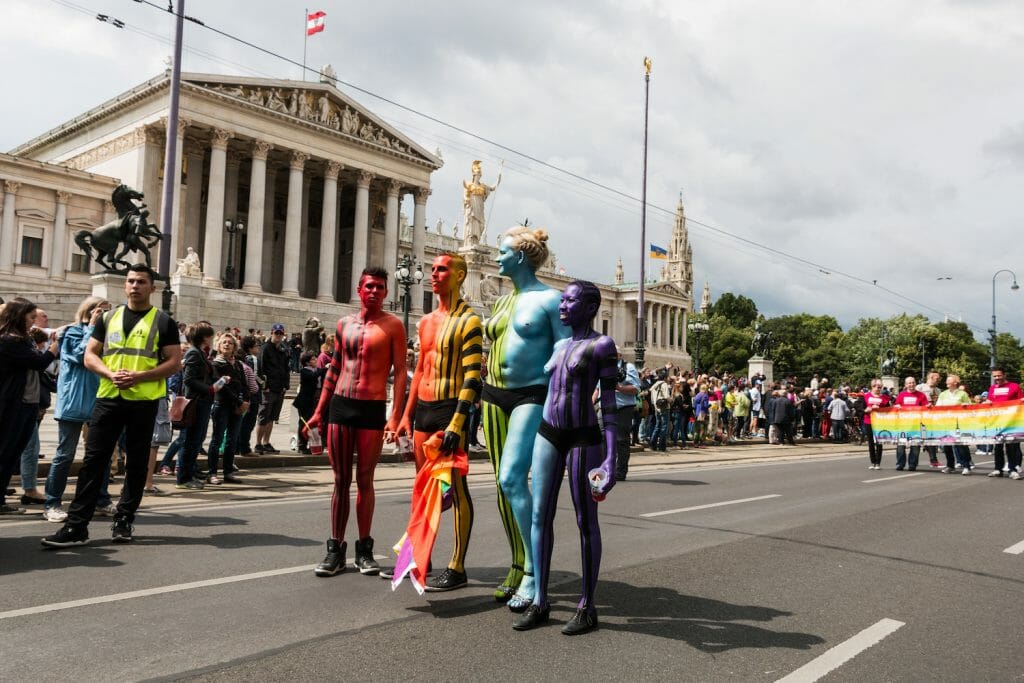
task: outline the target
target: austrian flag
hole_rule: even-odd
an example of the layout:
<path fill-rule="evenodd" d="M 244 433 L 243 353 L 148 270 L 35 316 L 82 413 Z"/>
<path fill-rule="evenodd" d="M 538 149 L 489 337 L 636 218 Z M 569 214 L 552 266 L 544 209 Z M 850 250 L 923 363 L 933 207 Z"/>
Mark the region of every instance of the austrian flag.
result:
<path fill-rule="evenodd" d="M 317 11 L 313 13 L 309 13 L 307 17 L 307 36 L 311 36 L 324 30 L 326 13 L 322 11 Z"/>

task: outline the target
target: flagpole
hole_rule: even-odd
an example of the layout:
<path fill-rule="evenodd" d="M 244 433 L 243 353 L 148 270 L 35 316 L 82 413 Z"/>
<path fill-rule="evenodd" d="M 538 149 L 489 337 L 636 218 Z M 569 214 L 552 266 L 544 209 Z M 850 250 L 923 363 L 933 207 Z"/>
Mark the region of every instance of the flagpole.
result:
<path fill-rule="evenodd" d="M 649 95 L 649 86 L 652 63 L 649 57 L 644 57 L 645 77 L 645 97 L 644 120 L 641 207 L 641 253 L 637 316 L 637 324 L 635 348 L 635 363 L 637 367 L 642 369 L 644 365 L 645 353 L 646 328 L 644 307 L 645 303 L 645 286 L 647 249 L 646 238 L 646 205 L 647 183 L 648 129 Z"/>
<path fill-rule="evenodd" d="M 165 312 L 170 313 L 173 294 L 170 281 L 172 238 L 172 233 L 175 228 L 172 224 L 175 204 L 179 198 L 175 196 L 175 180 L 180 177 L 180 166 L 177 156 L 177 135 L 179 120 L 180 86 L 185 0 L 178 0 L 175 21 L 175 38 L 169 88 L 168 120 L 165 132 L 165 146 L 161 212 L 161 240 L 158 263 L 158 272 L 164 280 L 164 288 L 162 296 L 162 307 Z"/>
<path fill-rule="evenodd" d="M 309 17 L 308 8 L 304 8 L 304 18 L 303 25 L 304 41 L 303 54 L 302 67 L 301 80 L 305 81 L 306 75 L 307 44 L 308 40 L 308 27 Z"/>

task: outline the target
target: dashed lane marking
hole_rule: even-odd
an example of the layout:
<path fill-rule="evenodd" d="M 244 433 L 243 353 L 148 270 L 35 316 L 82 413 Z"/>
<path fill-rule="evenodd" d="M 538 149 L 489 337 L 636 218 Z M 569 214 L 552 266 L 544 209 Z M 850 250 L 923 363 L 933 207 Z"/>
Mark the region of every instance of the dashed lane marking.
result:
<path fill-rule="evenodd" d="M 818 680 L 841 666 L 862 652 L 873 646 L 906 624 L 886 617 L 847 640 L 837 645 L 780 680 L 776 683 L 811 683 Z"/>
<path fill-rule="evenodd" d="M 862 483 L 870 484 L 879 482 L 888 481 L 907 478 L 910 477 L 920 476 L 923 472 L 913 472 L 913 473 L 897 475 L 875 479 L 867 480 L 863 480 Z"/>
<path fill-rule="evenodd" d="M 682 508 L 656 512 L 644 513 L 638 516 L 645 518 L 650 518 L 680 513 L 720 507 L 764 500 L 781 497 L 781 494 L 770 494 L 768 495 L 720 502 Z"/>

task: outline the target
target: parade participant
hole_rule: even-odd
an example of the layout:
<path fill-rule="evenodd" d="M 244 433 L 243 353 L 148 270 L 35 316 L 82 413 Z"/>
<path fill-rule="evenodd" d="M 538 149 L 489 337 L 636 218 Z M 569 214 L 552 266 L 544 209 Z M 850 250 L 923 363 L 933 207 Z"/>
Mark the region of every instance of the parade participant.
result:
<path fill-rule="evenodd" d="M 942 473 L 954 473 L 958 464 L 963 468 L 962 475 L 969 476 L 973 467 L 970 454 L 970 450 L 967 446 L 958 444 L 953 446 L 943 446 L 943 450 L 946 457 L 946 467 L 942 468 Z M 960 377 L 955 374 L 949 374 L 946 379 L 947 389 L 940 393 L 935 403 L 936 406 L 951 406 L 965 404 L 971 404 L 971 399 L 968 393 L 960 387 Z"/>
<path fill-rule="evenodd" d="M 418 325 L 420 351 L 403 417 L 397 432 L 398 437 L 412 434 L 417 472 L 425 465 L 424 442 L 438 432 L 444 432 L 441 448 L 442 455 L 466 448 L 466 428 L 470 410 L 480 390 L 482 335 L 480 318 L 461 297 L 460 290 L 468 272 L 464 258 L 454 254 L 443 254 L 436 257 L 431 267 L 431 287 L 438 300 L 438 308 L 421 319 Z M 473 506 L 464 476 L 453 470 L 451 483 L 454 535 L 453 554 L 447 567 L 439 576 L 428 579 L 425 591 L 449 591 L 466 586 L 468 580 L 464 564 L 473 521 Z"/>
<path fill-rule="evenodd" d="M 511 279 L 514 291 L 497 299 L 484 331 L 492 342 L 487 365 L 487 380 L 482 393 L 483 420 L 488 452 L 498 483 L 497 499 L 500 516 L 512 551 L 512 563 L 507 575 L 493 595 L 500 601 L 509 601 L 518 588 L 522 589 L 521 599 L 513 602 L 514 609 L 525 610 L 533 598 L 532 576 L 524 582 L 524 573 L 532 573 L 529 542 L 525 537 L 532 523 L 532 498 L 527 481 L 532 459 L 533 443 L 541 421 L 543 404 L 547 393 L 547 377 L 543 365 L 551 356 L 555 342 L 568 336 L 569 329 L 560 323 L 558 311 L 560 293 L 537 280 L 536 270 L 548 260 L 547 234 L 545 230 L 518 226 L 507 231 L 499 246 L 497 260 L 499 273 Z"/>
<path fill-rule="evenodd" d="M 633 419 L 636 408 L 637 396 L 640 390 L 640 381 L 639 374 L 634 364 L 628 362 L 623 358 L 621 350 L 617 349 L 618 354 L 617 369 L 616 403 L 617 431 L 616 480 L 621 481 L 627 477 L 630 452 L 630 441 Z M 686 425 L 684 421 L 683 429 L 685 446 L 685 435 Z"/>
<path fill-rule="evenodd" d="M 613 340 L 592 330 L 592 324 L 602 301 L 597 286 L 585 281 L 573 281 L 565 288 L 559 308 L 560 319 L 572 330 L 572 338 L 557 342 L 552 359 L 544 367 L 551 375 L 543 416 L 533 451 L 533 500 L 532 531 L 533 557 L 537 570 L 536 594 L 531 605 L 513 624 L 515 630 L 528 630 L 547 620 L 550 614 L 547 592 L 553 545 L 553 524 L 563 475 L 568 465 L 570 491 L 579 528 L 582 554 L 582 595 L 573 618 L 562 628 L 562 634 L 575 635 L 594 630 L 598 624 L 595 602 L 595 592 L 602 554 L 602 546 L 596 503 L 615 485 L 616 419 L 615 395 L 617 354 Z M 600 426 L 591 398 L 600 383 L 601 422 Z M 594 471 L 599 469 L 601 485 L 594 484 Z"/>
<path fill-rule="evenodd" d="M 890 403 L 890 397 L 882 392 L 882 383 L 880 379 L 875 378 L 871 380 L 870 391 L 864 394 L 864 412 L 863 423 L 866 434 L 869 451 L 869 470 L 881 470 L 882 444 L 876 444 L 871 426 L 871 414 L 874 409 L 888 407 Z"/>
<path fill-rule="evenodd" d="M 904 382 L 904 391 L 899 393 L 894 403 L 897 407 L 922 408 L 930 404 L 928 396 L 916 389 L 916 379 L 909 375 Z M 907 460 L 907 446 L 902 443 L 896 446 L 896 470 L 903 470 L 905 466 L 911 471 L 916 470 L 919 458 L 920 446 L 909 446 L 909 464 Z"/>
<path fill-rule="evenodd" d="M 356 509 L 358 532 L 354 562 L 361 574 L 376 575 L 380 568 L 373 556 L 373 539 L 370 535 L 375 499 L 373 484 L 374 473 L 383 445 L 385 432 L 391 441 L 401 416 L 401 401 L 394 402 L 390 418 L 385 418 L 388 374 L 394 369 L 394 397 L 403 396 L 406 383 L 406 339 L 404 327 L 398 318 L 381 310 L 387 295 L 388 272 L 381 268 L 367 268 L 362 273 L 357 288 L 362 310 L 338 320 L 335 337 L 335 350 L 322 389 L 318 406 L 307 424 L 309 429 L 318 428 L 326 421 L 328 456 L 334 475 L 334 489 L 331 506 L 331 536 L 327 542 L 327 555 L 315 569 L 316 576 L 332 576 L 344 570 L 346 547 L 344 536 L 350 509 L 350 493 L 353 463 L 355 457 L 357 490 Z"/>
<path fill-rule="evenodd" d="M 917 385 L 916 390 L 924 394 L 928 397 L 930 405 L 935 405 L 939 396 L 942 391 L 938 384 L 941 378 L 940 373 L 932 371 L 927 374 L 926 381 Z M 924 446 L 924 449 L 928 454 L 931 467 L 936 468 L 940 467 L 937 454 L 938 446 Z"/>
<path fill-rule="evenodd" d="M 146 265 L 136 264 L 129 268 L 124 285 L 128 303 L 106 313 L 97 321 L 87 347 L 84 361 L 86 368 L 100 376 L 96 405 L 89 422 L 84 462 L 79 472 L 75 497 L 69 508 L 64 526 L 55 533 L 42 539 L 43 546 L 60 547 L 85 544 L 88 540 L 88 525 L 93 516 L 101 486 L 119 438 L 124 432 L 126 457 L 124 484 L 112 527 L 112 540 L 116 543 L 127 543 L 133 540 L 133 520 L 143 496 L 153 431 L 159 403 L 166 395 L 165 378 L 177 372 L 181 364 L 181 351 L 177 325 L 170 316 L 150 305 L 150 297 L 155 288 L 153 272 Z"/>
<path fill-rule="evenodd" d="M 1020 444 L 1016 442 L 995 444 L 993 452 L 995 469 L 987 475 L 991 477 L 1002 477 L 1004 462 L 1009 467 L 1011 479 L 1020 479 L 1022 459 Z M 992 367 L 991 372 L 992 385 L 988 388 L 986 403 L 997 403 L 1024 398 L 1021 388 L 1018 384 L 1006 380 L 1005 370 L 1001 367 Z"/>

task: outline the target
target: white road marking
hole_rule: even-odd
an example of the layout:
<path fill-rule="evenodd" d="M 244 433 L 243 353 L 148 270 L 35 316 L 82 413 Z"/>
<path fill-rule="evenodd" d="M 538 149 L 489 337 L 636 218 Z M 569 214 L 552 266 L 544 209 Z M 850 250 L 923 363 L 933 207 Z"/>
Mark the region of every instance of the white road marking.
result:
<path fill-rule="evenodd" d="M 297 573 L 311 570 L 311 563 L 299 566 L 232 576 L 139 590 L 44 605 L 0 612 L 0 620 L 113 602 L 220 585 Z"/>
<path fill-rule="evenodd" d="M 867 484 L 879 482 L 886 481 L 901 479 L 911 477 L 920 476 L 923 472 L 915 472 L 911 473 L 885 477 L 876 479 L 866 480 L 861 481 Z"/>
<path fill-rule="evenodd" d="M 904 622 L 886 618 L 869 627 L 847 640 L 837 645 L 780 680 L 776 683 L 811 683 L 820 679 L 905 625 Z"/>
<path fill-rule="evenodd" d="M 1007 548 L 1003 552 L 1008 554 L 1017 555 L 1024 553 L 1024 541 L 1022 541 Z"/>
<path fill-rule="evenodd" d="M 733 500 L 669 510 L 649 513 L 644 513 L 638 516 L 645 518 L 650 518 L 680 513 L 732 505 L 758 501 L 781 497 L 781 494 L 770 494 L 763 496 Z"/>

